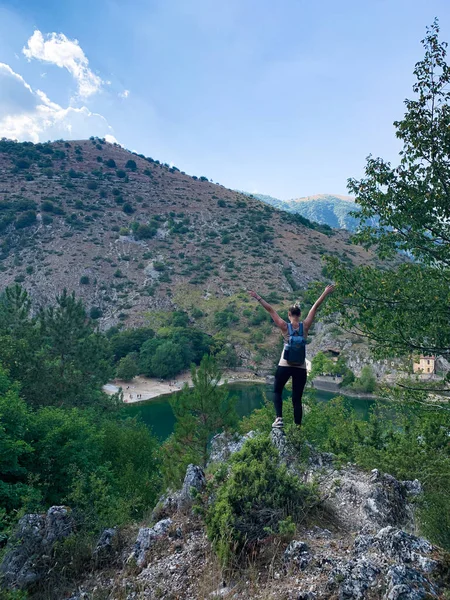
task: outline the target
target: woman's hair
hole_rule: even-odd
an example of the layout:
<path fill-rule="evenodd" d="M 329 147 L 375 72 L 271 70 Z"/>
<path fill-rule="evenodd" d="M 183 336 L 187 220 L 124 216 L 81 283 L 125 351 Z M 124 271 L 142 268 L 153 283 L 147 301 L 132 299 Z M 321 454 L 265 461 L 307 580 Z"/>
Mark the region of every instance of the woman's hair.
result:
<path fill-rule="evenodd" d="M 289 308 L 289 314 L 292 316 L 300 316 L 301 312 L 300 304 L 297 302 Z"/>

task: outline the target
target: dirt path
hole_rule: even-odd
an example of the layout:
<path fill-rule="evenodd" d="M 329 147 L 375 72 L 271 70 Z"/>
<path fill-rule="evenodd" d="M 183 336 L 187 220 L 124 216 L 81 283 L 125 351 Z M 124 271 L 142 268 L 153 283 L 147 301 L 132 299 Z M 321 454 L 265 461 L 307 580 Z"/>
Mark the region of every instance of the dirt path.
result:
<path fill-rule="evenodd" d="M 181 390 L 185 383 L 192 387 L 191 373 L 187 371 L 180 374 L 172 380 L 164 380 L 139 376 L 135 377 L 132 381 L 128 382 L 116 379 L 105 385 L 103 389 L 106 393 L 111 395 L 118 392 L 120 388 L 122 389 L 124 402 L 128 404 L 150 400 Z M 224 371 L 221 383 L 237 383 L 244 382 L 265 383 L 265 378 L 257 377 L 252 371 L 244 372 Z"/>

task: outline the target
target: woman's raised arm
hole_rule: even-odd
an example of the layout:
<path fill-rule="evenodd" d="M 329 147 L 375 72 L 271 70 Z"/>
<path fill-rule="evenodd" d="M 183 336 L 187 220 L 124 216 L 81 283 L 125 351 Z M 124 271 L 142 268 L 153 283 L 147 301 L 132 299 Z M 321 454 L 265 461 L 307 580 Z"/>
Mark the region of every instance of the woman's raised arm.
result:
<path fill-rule="evenodd" d="M 274 308 L 253 290 L 249 290 L 250 296 L 256 299 L 264 309 L 268 312 L 275 323 L 282 331 L 287 331 L 287 325 L 285 321 L 278 315 Z"/>

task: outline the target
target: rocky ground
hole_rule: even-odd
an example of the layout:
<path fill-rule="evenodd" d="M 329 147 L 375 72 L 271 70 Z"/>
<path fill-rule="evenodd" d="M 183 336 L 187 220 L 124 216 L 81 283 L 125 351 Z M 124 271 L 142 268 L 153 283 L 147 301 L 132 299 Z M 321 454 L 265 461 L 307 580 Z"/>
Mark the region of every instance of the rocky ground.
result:
<path fill-rule="evenodd" d="M 272 440 L 284 462 L 305 481 L 314 480 L 318 483 L 321 498 L 320 509 L 314 519 L 298 529 L 292 539 L 268 538 L 251 557 L 237 557 L 236 564 L 222 570 L 208 540 L 202 520 L 191 511 L 193 490 L 203 491 L 206 477 L 200 467 L 189 466 L 182 490 L 163 496 L 153 513 L 150 525 L 126 532 L 109 529 L 103 533 L 93 553 L 91 571 L 58 598 L 71 600 L 136 599 L 195 600 L 211 598 L 270 600 L 343 599 L 424 600 L 449 598 L 448 561 L 442 551 L 417 535 L 411 500 L 422 492 L 419 481 L 403 482 L 374 470 L 369 474 L 350 464 L 336 468 L 332 455 L 316 453 L 311 447 L 307 469 L 297 473 L 292 449 L 281 431 L 273 430 Z M 13 588 L 26 589 L 49 576 L 51 568 L 45 561 L 55 541 L 68 535 L 73 529 L 70 512 L 63 507 L 53 507 L 44 515 L 27 515 L 20 522 L 18 531 L 1 566 L 5 584 Z M 246 438 L 230 440 L 220 434 L 213 442 L 211 461 L 220 462 L 242 447 Z M 47 589 L 47 596 L 41 592 L 35 598 L 55 597 Z"/>

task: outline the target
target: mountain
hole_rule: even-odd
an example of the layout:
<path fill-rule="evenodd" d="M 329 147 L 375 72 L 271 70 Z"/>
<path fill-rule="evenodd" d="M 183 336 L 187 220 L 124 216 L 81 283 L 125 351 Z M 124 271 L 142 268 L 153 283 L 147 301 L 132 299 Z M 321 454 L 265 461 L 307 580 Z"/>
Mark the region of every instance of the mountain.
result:
<path fill-rule="evenodd" d="M 39 144 L 0 141 L 0 264 L 2 288 L 17 282 L 29 290 L 36 306 L 51 302 L 65 288 L 79 295 L 104 328 L 122 322 L 136 324 L 145 321 L 147 312 L 171 310 L 175 307 L 205 315 L 205 329 L 214 330 L 213 313 L 228 307 L 240 295 L 241 304 L 247 300 L 245 290 L 255 288 L 262 294 L 292 299 L 294 289 L 306 289 L 310 281 L 321 279 L 321 254 L 332 253 L 360 265 L 371 257 L 361 247 L 349 245 L 348 234 L 340 231 L 332 232 L 305 219 L 273 208 L 257 199 L 212 183 L 205 177 L 193 177 L 167 165 L 96 138 L 88 140 Z"/>
<path fill-rule="evenodd" d="M 300 214 L 311 221 L 326 225 L 333 228 L 355 231 L 358 225 L 359 221 L 350 215 L 350 212 L 359 210 L 352 197 L 339 195 L 321 194 L 283 201 L 267 195 L 257 194 L 253 194 L 254 197 L 264 202 L 281 210 L 293 213 Z"/>

